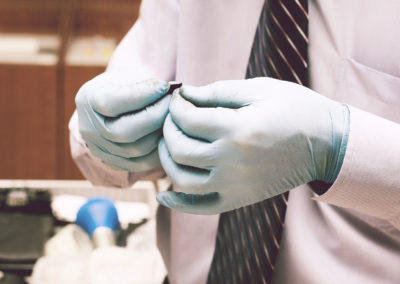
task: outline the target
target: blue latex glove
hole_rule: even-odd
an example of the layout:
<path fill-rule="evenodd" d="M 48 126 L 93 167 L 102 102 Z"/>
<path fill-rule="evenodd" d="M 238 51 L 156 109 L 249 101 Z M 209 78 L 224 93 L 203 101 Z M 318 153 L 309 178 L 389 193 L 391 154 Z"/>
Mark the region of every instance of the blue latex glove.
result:
<path fill-rule="evenodd" d="M 165 81 L 152 79 L 144 80 L 145 75 L 126 72 L 106 72 L 85 83 L 79 91 L 75 99 L 77 108 L 80 132 L 92 154 L 114 168 L 131 172 L 143 171 L 151 169 L 159 165 L 159 159 L 157 147 L 159 139 L 162 134 L 162 126 L 168 111 L 168 107 L 171 95 L 166 95 L 169 86 Z"/>
<path fill-rule="evenodd" d="M 160 139 L 159 150 L 161 164 L 167 174 L 182 192 L 161 192 L 156 199 L 163 205 L 180 211 L 197 214 L 214 214 L 224 212 L 264 200 L 311 181 L 318 180 L 330 183 L 335 180 L 341 167 L 346 147 L 349 122 L 349 112 L 346 106 L 326 98 L 309 89 L 293 83 L 267 78 L 233 81 L 222 81 L 202 87 L 183 86 L 179 91 L 175 91 L 170 104 L 170 113 L 167 117 L 164 126 L 164 139 Z"/>

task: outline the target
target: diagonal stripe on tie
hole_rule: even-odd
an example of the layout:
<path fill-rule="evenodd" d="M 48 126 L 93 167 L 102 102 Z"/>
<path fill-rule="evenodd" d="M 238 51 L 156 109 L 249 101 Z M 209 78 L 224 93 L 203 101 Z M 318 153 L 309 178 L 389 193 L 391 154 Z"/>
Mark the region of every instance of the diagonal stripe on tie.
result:
<path fill-rule="evenodd" d="M 279 243 L 284 223 L 288 194 L 286 193 L 258 203 L 221 214 L 219 224 L 214 255 L 208 278 L 208 284 L 221 283 L 270 283 L 275 261 L 279 248 Z M 261 13 L 248 64 L 246 78 L 260 77 L 265 76 L 294 82 L 304 85 L 308 85 L 307 57 L 308 35 L 308 5 L 307 0 L 266 0 Z"/>

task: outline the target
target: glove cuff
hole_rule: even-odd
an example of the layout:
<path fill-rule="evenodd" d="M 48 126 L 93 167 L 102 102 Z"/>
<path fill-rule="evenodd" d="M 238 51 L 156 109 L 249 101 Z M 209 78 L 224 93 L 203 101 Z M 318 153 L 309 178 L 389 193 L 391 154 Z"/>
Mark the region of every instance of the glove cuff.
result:
<path fill-rule="evenodd" d="M 337 127 L 333 126 L 332 136 L 333 134 L 332 141 L 332 153 L 330 166 L 325 176 L 324 182 L 330 184 L 334 182 L 339 174 L 342 166 L 346 151 L 348 140 L 350 128 L 350 112 L 348 106 L 342 103 L 342 110 L 343 118 L 344 119 L 340 120 L 342 125 L 338 125 Z"/>

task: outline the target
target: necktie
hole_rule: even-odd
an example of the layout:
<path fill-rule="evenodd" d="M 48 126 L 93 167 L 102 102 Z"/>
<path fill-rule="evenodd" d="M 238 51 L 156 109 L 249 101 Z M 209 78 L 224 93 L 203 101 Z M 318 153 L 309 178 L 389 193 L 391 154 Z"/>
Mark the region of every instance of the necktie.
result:
<path fill-rule="evenodd" d="M 208 283 L 270 283 L 275 260 L 278 252 L 280 238 L 284 222 L 288 194 L 283 194 L 267 200 L 235 210 L 221 214 L 219 224 L 214 255 L 208 278 Z M 257 28 L 249 60 L 246 78 L 266 76 L 298 83 L 304 85 L 308 84 L 307 61 L 308 29 L 308 5 L 307 0 L 266 0 L 263 7 Z"/>

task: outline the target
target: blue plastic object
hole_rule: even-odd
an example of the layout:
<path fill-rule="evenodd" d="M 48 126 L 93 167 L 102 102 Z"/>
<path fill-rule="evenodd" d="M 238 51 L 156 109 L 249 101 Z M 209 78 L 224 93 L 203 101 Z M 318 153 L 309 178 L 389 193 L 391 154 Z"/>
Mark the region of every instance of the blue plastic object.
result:
<path fill-rule="evenodd" d="M 79 209 L 75 223 L 81 227 L 91 236 L 98 227 L 107 227 L 114 231 L 118 229 L 120 224 L 118 218 L 118 214 L 115 206 L 113 202 L 106 198 L 100 197 L 96 197 L 90 199 Z"/>

